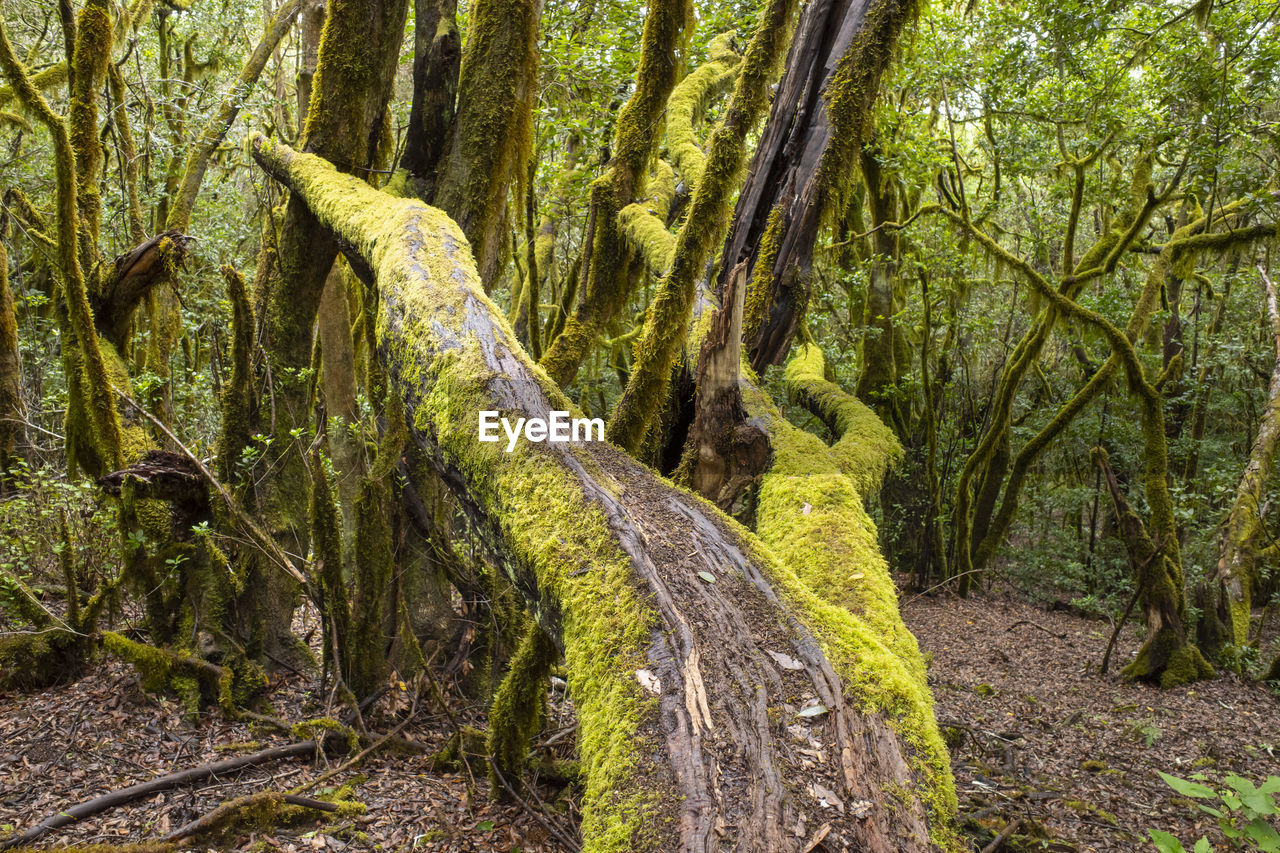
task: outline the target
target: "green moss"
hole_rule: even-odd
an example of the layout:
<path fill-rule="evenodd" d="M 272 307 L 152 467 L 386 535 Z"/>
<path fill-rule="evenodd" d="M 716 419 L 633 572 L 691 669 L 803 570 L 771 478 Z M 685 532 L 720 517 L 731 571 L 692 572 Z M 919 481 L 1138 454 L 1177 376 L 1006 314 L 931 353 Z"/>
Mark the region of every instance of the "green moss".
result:
<path fill-rule="evenodd" d="M 103 645 L 110 653 L 132 665 L 139 675 L 144 690 L 156 693 L 172 689 L 183 702 L 190 716 L 194 717 L 205 702 L 215 701 L 230 715 L 234 715 L 237 696 L 245 701 L 265 687 L 265 675 L 257 668 L 240 668 L 246 678 L 241 683 L 236 680 L 236 665 L 232 662 L 219 668 L 185 652 L 136 642 L 114 631 L 107 631 L 102 634 Z"/>
<path fill-rule="evenodd" d="M 499 272 L 497 261 L 506 233 L 498 226 L 506 211 L 508 188 L 514 184 L 520 199 L 532 142 L 532 108 L 536 90 L 538 61 L 537 43 L 540 3 L 533 0 L 478 0 L 472 8 L 460 68 L 458 87 L 459 97 L 452 142 L 443 169 L 435 202 L 458 222 L 473 248 L 487 290 Z"/>
<path fill-rule="evenodd" d="M 541 728 L 545 716 L 546 696 L 551 669 L 559 654 L 555 646 L 535 621 L 529 620 L 506 677 L 497 691 L 490 709 L 486 748 L 494 764 L 490 776 L 496 770 L 508 784 L 517 787 L 525 765 L 531 740 Z M 501 791 L 501 780 L 493 778 L 494 791 Z"/>
<path fill-rule="evenodd" d="M 816 437 L 789 424 L 757 389 L 743 393 L 748 412 L 765 419 L 774 451 L 774 462 L 760 486 L 757 535 L 778 559 L 771 576 L 814 635 L 846 685 L 846 694 L 857 699 L 866 713 L 883 714 L 910 748 L 909 762 L 916 796 L 925 804 L 934 841 L 945 850 L 959 849 L 953 831 L 956 800 L 949 754 L 935 720 L 924 661 L 916 641 L 900 619 L 895 585 L 879 549 L 876 529 L 865 509 L 855 476 L 867 484 L 876 481 L 899 448 L 888 429 L 856 412 L 842 421 L 847 428 L 836 448 L 828 448 Z M 881 459 L 862 456 L 850 475 L 839 460 L 853 458 L 840 452 L 839 444 L 860 442 L 863 428 L 870 430 L 869 444 L 880 447 Z M 802 347 L 794 373 L 799 381 L 822 376 L 820 352 Z M 837 389 L 822 389 L 832 404 L 848 405 L 851 399 Z"/>
<path fill-rule="evenodd" d="M 1213 667 L 1206 661 L 1198 648 L 1193 645 L 1183 645 L 1173 652 L 1160 675 L 1160 684 L 1163 689 L 1214 676 Z"/>
<path fill-rule="evenodd" d="M 867 406 L 825 378 L 826 362 L 821 350 L 815 344 L 805 343 L 796 348 L 785 369 L 785 375 L 788 391 L 817 412 L 838 439 L 831 448 L 831 454 L 843 474 L 852 479 L 860 495 L 869 497 L 877 493 L 889 468 L 903 456 L 901 445 L 891 429 Z M 787 465 L 804 466 L 805 460 L 788 460 Z"/>
<path fill-rule="evenodd" d="M 732 49 L 732 32 L 713 38 L 708 47 L 710 58 L 687 76 L 672 91 L 667 103 L 667 121 L 666 146 L 673 162 L 692 193 L 700 185 L 705 165 L 705 157 L 695 131 L 695 124 L 715 96 L 733 81 L 739 58 Z"/>
<path fill-rule="evenodd" d="M 292 735 L 299 739 L 313 739 L 319 741 L 323 741 L 331 735 L 336 735 L 344 738 L 347 742 L 348 749 L 352 752 L 358 751 L 360 740 L 359 733 L 331 717 L 317 717 L 295 723 L 291 728 Z"/>
<path fill-rule="evenodd" d="M 646 270 L 655 278 L 662 278 L 670 269 L 675 247 L 676 239 L 667 228 L 663 220 L 648 211 L 643 205 L 633 203 L 623 208 L 618 215 L 620 229 L 629 246 L 644 262 Z"/>
<path fill-rule="evenodd" d="M 337 805 L 338 810 L 330 812 L 287 803 L 283 794 L 273 791 L 259 792 L 222 803 L 208 818 L 208 823 L 199 834 L 187 841 L 197 840 L 202 844 L 219 842 L 227 846 L 239 837 L 254 832 L 261 833 L 314 820 L 356 816 L 365 812 L 365 805 L 350 797 L 353 784 L 349 783 L 338 791 L 317 799 Z"/>
<path fill-rule="evenodd" d="M 754 339 L 762 326 L 768 306 L 772 297 L 773 267 L 777 257 L 783 221 L 781 206 L 776 206 L 770 211 L 757 253 L 757 259 L 752 272 L 744 302 L 743 325 L 744 340 L 750 341 Z"/>
<path fill-rule="evenodd" d="M 63 630 L 45 630 L 33 633 L 14 633 L 0 636 L 0 687 L 25 691 L 40 689 L 74 677 L 91 659 L 80 637 Z"/>

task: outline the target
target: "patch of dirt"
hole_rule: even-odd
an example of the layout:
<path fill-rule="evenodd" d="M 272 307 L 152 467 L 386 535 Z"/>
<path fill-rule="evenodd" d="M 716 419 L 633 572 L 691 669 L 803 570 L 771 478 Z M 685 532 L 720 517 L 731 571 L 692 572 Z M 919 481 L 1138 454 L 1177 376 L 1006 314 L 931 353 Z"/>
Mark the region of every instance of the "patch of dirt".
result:
<path fill-rule="evenodd" d="M 948 726 L 962 817 L 985 843 L 1015 818 L 1045 831 L 1048 849 L 1086 851 L 1155 850 L 1146 832 L 1151 827 L 1175 834 L 1187 845 L 1206 834 L 1217 849 L 1226 849 L 1215 822 L 1163 783 L 1156 771 L 1184 777 L 1203 772 L 1216 781 L 1232 772 L 1255 781 L 1280 773 L 1280 695 L 1267 686 L 1231 675 L 1168 690 L 1122 682 L 1117 674 L 1137 649 L 1141 641 L 1135 630 L 1126 630 L 1118 641 L 1109 676 L 1098 672 L 1112 625 L 999 597 L 961 599 L 941 596 L 905 600 L 902 614 L 931 661 L 929 673 L 940 723 Z"/>

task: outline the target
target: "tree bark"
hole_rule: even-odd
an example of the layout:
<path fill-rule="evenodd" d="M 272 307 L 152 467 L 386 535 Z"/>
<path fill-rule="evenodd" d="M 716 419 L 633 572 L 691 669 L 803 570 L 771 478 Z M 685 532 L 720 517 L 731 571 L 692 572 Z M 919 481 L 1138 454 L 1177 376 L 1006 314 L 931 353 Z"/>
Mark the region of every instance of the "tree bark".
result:
<path fill-rule="evenodd" d="M 311 157 L 256 137 L 254 156 L 372 271 L 379 289 L 378 346 L 411 423 L 410 438 L 432 462 L 564 655 L 579 719 L 579 744 L 585 781 L 583 829 L 586 850 L 803 850 L 813 827 L 829 821 L 828 841 L 866 851 L 958 850 L 948 828 L 955 802 L 943 750 L 931 776 L 921 758 L 930 723 L 902 715 L 907 700 L 875 692 L 899 683 L 926 694 L 920 666 L 886 654 L 873 672 L 861 669 L 860 629 L 749 533 L 603 442 L 519 444 L 513 452 L 477 441 L 477 411 L 486 409 L 529 418 L 573 406 L 532 364 L 493 304 L 484 296 L 462 233 L 442 213 L 416 202 L 391 198 Z M 828 758 L 805 768 L 784 741 L 798 735 Z M 893 598 L 878 616 L 900 626 Z M 798 714 L 807 696 L 823 709 Z"/>
<path fill-rule="evenodd" d="M 728 273 L 739 263 L 747 260 L 753 278 L 747 301 L 746 326 L 751 365 L 758 372 L 785 359 L 806 304 L 813 249 L 828 203 L 841 192 L 856 164 L 863 140 L 866 115 L 878 91 L 879 77 L 890 61 L 899 31 L 914 9 L 914 0 L 813 0 L 802 13 L 773 106 L 735 209 L 732 229 L 724 248 L 719 284 L 722 291 Z"/>
<path fill-rule="evenodd" d="M 1253 587 L 1256 581 L 1255 566 L 1268 536 L 1261 520 L 1266 485 L 1280 445 L 1280 311 L 1275 284 L 1260 265 L 1258 270 L 1265 288 L 1266 308 L 1270 328 L 1274 341 L 1276 360 L 1271 374 L 1267 399 L 1254 442 L 1223 530 L 1214 584 L 1217 588 L 1217 612 L 1203 614 L 1206 619 L 1218 618 L 1225 628 L 1225 642 L 1239 650 L 1248 643 Z M 1224 650 L 1220 647 L 1205 650 L 1211 654 Z"/>
<path fill-rule="evenodd" d="M 437 168 L 446 148 L 455 113 L 461 54 L 460 38 L 456 20 L 456 0 L 415 0 L 415 43 L 413 73 L 413 95 L 404 152 L 400 163 L 417 185 L 414 189 L 419 198 L 433 198 Z"/>

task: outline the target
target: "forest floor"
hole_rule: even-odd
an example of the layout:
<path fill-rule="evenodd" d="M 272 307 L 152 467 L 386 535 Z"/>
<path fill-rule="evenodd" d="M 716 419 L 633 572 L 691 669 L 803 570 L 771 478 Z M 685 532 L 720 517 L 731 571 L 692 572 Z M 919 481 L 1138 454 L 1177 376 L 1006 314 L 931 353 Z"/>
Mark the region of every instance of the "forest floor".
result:
<path fill-rule="evenodd" d="M 1157 772 L 1183 777 L 1202 772 L 1216 782 L 1232 772 L 1256 782 L 1280 772 L 1280 692 L 1232 675 L 1169 690 L 1121 681 L 1117 674 L 1140 645 L 1135 629 L 1122 632 L 1106 676 L 1098 671 L 1112 628 L 1111 623 L 1044 609 L 1010 597 L 910 598 L 903 603 L 904 618 L 931 661 L 929 672 L 939 721 L 947 727 L 962 817 L 979 840 L 986 840 L 1019 818 L 1028 836 L 1012 849 L 1074 851 L 1156 850 L 1146 833 L 1150 827 L 1174 834 L 1190 849 L 1195 840 L 1207 834 L 1215 850 L 1227 850 L 1213 820 L 1163 783 Z M 1275 656 L 1275 637 L 1264 651 Z"/>
<path fill-rule="evenodd" d="M 1255 780 L 1280 773 L 1280 694 L 1232 676 L 1170 690 L 1127 684 L 1097 672 L 1110 624 L 1040 608 L 1015 599 L 991 596 L 961 600 L 950 597 L 908 599 L 903 615 L 928 655 L 939 719 L 950 728 L 960 809 L 979 848 L 1014 819 L 1022 822 L 1008 850 L 1106 851 L 1153 850 L 1145 830 L 1160 828 L 1189 842 L 1211 831 L 1209 819 L 1163 784 L 1156 771 L 1185 776 L 1201 771 L 1216 779 L 1231 771 Z M 210 712 L 192 724 L 176 702 L 143 693 L 131 668 L 109 659 L 78 681 L 39 693 L 0 695 L 0 831 L 28 827 L 36 820 L 102 793 L 173 771 L 289 742 L 289 738 Z M 493 803 L 482 757 L 447 771 L 433 765 L 431 757 L 460 725 L 484 725 L 481 710 L 456 701 L 447 715 L 424 699 L 400 735 L 419 749 L 381 753 L 325 783 L 329 787 L 352 784 L 353 795 L 368 807 L 360 816 L 245 832 L 230 846 L 197 845 L 186 849 L 313 851 L 562 851 L 572 849 L 559 838 L 576 839 L 574 790 L 543 782 L 528 787 L 519 802 Z M 233 774 L 203 787 L 173 790 L 105 813 L 44 837 L 41 846 L 154 840 L 234 797 L 262 790 L 284 791 L 322 773 L 326 762 L 287 760 Z M 323 714 L 326 697 L 312 695 L 308 678 L 290 676 L 273 681 L 272 704 L 280 717 L 298 721 Z M 572 751 L 572 710 L 554 689 L 551 718 L 541 738 L 542 753 L 566 759 Z M 368 721 L 384 732 L 406 718 L 412 686 L 378 719 Z M 1124 632 L 1112 666 L 1118 670 L 1137 646 L 1137 634 Z"/>

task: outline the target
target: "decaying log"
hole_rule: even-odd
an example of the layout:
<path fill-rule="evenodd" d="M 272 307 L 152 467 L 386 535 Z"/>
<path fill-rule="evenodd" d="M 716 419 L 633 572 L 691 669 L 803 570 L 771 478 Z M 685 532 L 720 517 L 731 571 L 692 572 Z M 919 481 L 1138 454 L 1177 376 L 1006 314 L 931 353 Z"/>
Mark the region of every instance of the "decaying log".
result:
<path fill-rule="evenodd" d="M 101 296 L 95 299 L 92 307 L 95 323 L 106 339 L 119 348 L 127 339 L 135 309 L 147 293 L 166 282 L 172 269 L 181 261 L 194 238 L 175 230 L 167 230 L 156 235 L 116 258 L 113 273 Z"/>
<path fill-rule="evenodd" d="M 495 410 L 508 417 L 539 417 L 574 407 L 524 353 L 500 311 L 483 293 L 466 243 L 456 225 L 427 205 L 386 195 L 312 157 L 258 137 L 253 138 L 254 157 L 374 272 L 379 293 L 378 344 L 395 389 L 403 399 L 413 441 L 430 460 L 566 657 L 569 685 L 579 716 L 578 742 L 584 782 L 583 833 L 585 850 L 803 850 L 807 825 L 832 824 L 827 844 L 880 853 L 953 849 L 954 792 L 944 756 L 926 751 L 932 720 L 900 713 L 912 700 L 894 689 L 927 697 L 922 664 L 888 654 L 875 658 L 876 673 L 864 668 L 859 657 L 881 623 L 901 625 L 894 601 L 874 619 L 856 626 L 751 534 L 704 502 L 672 487 L 606 442 L 518 443 L 514 450 L 477 440 L 478 411 Z"/>
<path fill-rule="evenodd" d="M 323 812 L 334 812 L 339 810 L 339 806 L 334 803 L 293 794 L 270 791 L 262 791 L 223 803 L 213 810 L 171 832 L 165 839 L 166 842 L 174 842 L 208 833 L 221 827 L 225 822 L 233 820 L 237 814 L 263 807 L 278 807 L 284 805 L 292 805 Z"/>

